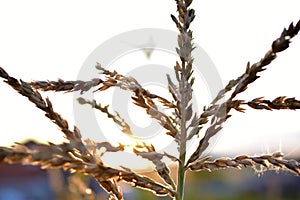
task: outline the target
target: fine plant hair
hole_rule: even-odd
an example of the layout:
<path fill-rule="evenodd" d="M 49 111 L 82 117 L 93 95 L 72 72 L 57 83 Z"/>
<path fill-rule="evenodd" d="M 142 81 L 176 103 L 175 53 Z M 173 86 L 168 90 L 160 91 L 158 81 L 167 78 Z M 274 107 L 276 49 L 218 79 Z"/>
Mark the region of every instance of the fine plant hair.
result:
<path fill-rule="evenodd" d="M 177 7 L 178 16 L 170 15 L 178 30 L 178 45 L 176 49 L 179 59 L 174 64 L 175 81 L 167 74 L 168 88 L 173 99 L 167 99 L 147 90 L 134 78 L 125 76 L 115 71 L 110 71 L 100 64 L 96 63 L 96 67 L 101 73 L 101 78 L 97 77 L 89 81 L 78 80 L 74 81 L 65 81 L 60 79 L 56 81 L 36 81 L 28 82 L 14 78 L 0 66 L 0 77 L 9 85 L 20 94 L 24 96 L 39 109 L 44 112 L 46 117 L 56 125 L 68 141 L 60 144 L 49 143 L 45 144 L 39 144 L 30 148 L 18 143 L 9 147 L 0 147 L 0 164 L 6 163 L 10 164 L 21 163 L 25 165 L 37 165 L 44 169 L 53 168 L 60 168 L 73 173 L 82 173 L 92 176 L 108 194 L 108 199 L 124 199 L 119 183 L 124 182 L 141 189 L 151 191 L 156 195 L 167 196 L 177 200 L 184 199 L 185 174 L 188 170 L 197 172 L 205 170 L 210 171 L 231 168 L 237 169 L 246 168 L 252 168 L 256 170 L 285 170 L 300 176 L 300 165 L 297 161 L 285 159 L 282 152 L 276 152 L 269 154 L 257 156 L 240 155 L 234 158 L 221 158 L 213 160 L 211 157 L 204 155 L 204 151 L 208 148 L 211 138 L 220 132 L 225 122 L 231 117 L 230 110 L 245 112 L 245 108 L 263 110 L 280 110 L 284 109 L 293 110 L 300 109 L 300 101 L 292 97 L 279 96 L 272 101 L 261 97 L 250 100 L 238 99 L 238 95 L 243 92 L 258 78 L 260 73 L 276 58 L 278 53 L 287 49 L 292 38 L 297 35 L 300 29 L 300 20 L 296 25 L 292 23 L 284 29 L 280 36 L 271 43 L 271 47 L 259 61 L 252 64 L 248 62 L 244 73 L 231 81 L 216 95 L 209 105 L 205 106 L 201 113 L 194 111 L 192 103 L 194 77 L 192 52 L 195 48 L 193 42 L 193 33 L 190 26 L 195 17 L 195 10 L 191 8 L 192 0 L 175 0 Z M 154 164 L 156 173 L 161 177 L 161 182 L 156 181 L 129 168 L 115 168 L 104 163 L 101 157 L 107 152 L 114 152 L 123 151 L 128 147 L 124 144 L 113 145 L 108 142 L 97 142 L 88 138 L 84 140 L 81 135 L 80 131 L 75 125 L 72 129 L 63 117 L 55 111 L 49 98 L 43 98 L 40 93 L 49 91 L 60 92 L 77 92 L 84 93 L 91 90 L 97 93 L 111 88 L 116 88 L 131 92 L 131 99 L 135 105 L 144 109 L 148 115 L 159 123 L 166 134 L 174 140 L 178 146 L 178 156 L 157 152 L 154 146 L 141 142 L 132 149 L 133 153 L 142 158 L 150 161 Z M 77 102 L 82 105 L 88 104 L 93 108 L 105 113 L 107 117 L 118 125 L 124 134 L 135 135 L 128 123 L 117 113 L 113 113 L 105 106 L 95 100 L 90 100 L 79 97 Z M 187 143 L 195 137 L 201 137 L 195 150 L 189 157 L 186 153 Z M 177 181 L 171 177 L 171 171 L 162 158 L 167 158 L 177 164 Z M 173 112 L 165 112 L 162 108 Z M 101 149 L 101 154 L 96 152 Z"/>

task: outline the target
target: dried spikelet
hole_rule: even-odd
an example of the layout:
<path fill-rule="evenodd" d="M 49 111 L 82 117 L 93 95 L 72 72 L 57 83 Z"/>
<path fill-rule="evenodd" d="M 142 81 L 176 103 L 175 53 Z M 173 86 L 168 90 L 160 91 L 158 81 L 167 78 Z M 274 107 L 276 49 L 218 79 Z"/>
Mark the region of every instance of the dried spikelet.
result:
<path fill-rule="evenodd" d="M 124 145 L 120 144 L 117 147 L 113 146 L 108 142 L 101 142 L 99 143 L 89 139 L 85 139 L 85 143 L 88 149 L 93 153 L 94 157 L 101 157 L 107 152 L 113 152 L 124 151 Z M 98 153 L 97 151 L 98 149 Z"/>

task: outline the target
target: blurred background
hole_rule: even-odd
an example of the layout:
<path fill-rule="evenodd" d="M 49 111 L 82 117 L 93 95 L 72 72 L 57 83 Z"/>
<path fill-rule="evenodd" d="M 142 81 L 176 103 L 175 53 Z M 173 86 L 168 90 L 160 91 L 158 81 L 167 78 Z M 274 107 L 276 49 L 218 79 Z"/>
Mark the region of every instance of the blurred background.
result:
<path fill-rule="evenodd" d="M 177 9 L 173 0 L 87 1 L 61 1 L 55 0 L 50 2 L 13 0 L 0 3 L 0 65 L 10 74 L 25 81 L 36 80 L 56 80 L 60 78 L 67 80 L 75 80 L 83 63 L 90 53 L 100 44 L 118 34 L 140 28 L 159 28 L 177 31 L 169 16 Z M 193 3 L 197 16 L 191 28 L 194 32 L 195 41 L 203 48 L 213 61 L 221 77 L 224 84 L 243 73 L 247 62 L 256 63 L 269 48 L 271 44 L 292 21 L 297 22 L 300 18 L 298 9 L 300 5 L 298 0 L 276 1 L 267 0 L 263 1 L 254 0 L 240 1 L 236 0 L 220 1 L 199 0 Z M 247 109 L 245 113 L 232 112 L 233 116 L 226 123 L 219 137 L 211 148 L 211 154 L 216 158 L 227 156 L 231 157 L 242 154 L 254 154 L 269 153 L 280 150 L 289 158 L 299 159 L 300 149 L 298 143 L 300 136 L 299 118 L 300 113 L 295 111 L 259 111 Z M 251 170 L 226 170 L 212 173 L 194 173 L 189 175 L 186 187 L 186 199 L 299 199 L 299 178 L 284 172 L 267 172 L 259 176 Z M 50 142 L 59 143 L 64 141 L 63 135 L 57 129 L 41 112 L 5 84 L 0 82 L 1 97 L 0 102 L 0 146 L 8 146 L 18 142 L 27 142 L 29 138 L 37 142 Z M 300 37 L 296 37 L 288 50 L 280 54 L 276 60 L 246 92 L 239 96 L 242 99 L 250 100 L 254 98 L 264 96 L 268 99 L 284 96 L 300 98 L 298 90 L 299 80 L 299 67 Z M 60 171 L 56 172 L 42 171 L 36 167 L 0 166 L 0 199 L 56 199 L 58 194 L 51 184 L 52 177 L 58 177 L 62 185 L 68 185 L 69 175 Z M 75 123 L 73 117 L 73 94 L 54 94 L 50 92 L 45 95 L 50 97 L 55 109 L 65 117 L 71 125 Z M 155 199 L 152 195 L 136 190 L 133 194 L 129 187 L 125 192 L 129 199 Z M 85 182 L 89 181 L 87 177 L 78 177 Z M 96 191 L 102 194 L 98 187 Z"/>

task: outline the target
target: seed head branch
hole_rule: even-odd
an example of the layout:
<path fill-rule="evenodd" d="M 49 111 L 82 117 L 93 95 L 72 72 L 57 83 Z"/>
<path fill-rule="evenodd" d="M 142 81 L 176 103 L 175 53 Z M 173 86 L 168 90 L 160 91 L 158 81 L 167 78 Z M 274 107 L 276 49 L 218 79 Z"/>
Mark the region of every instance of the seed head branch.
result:
<path fill-rule="evenodd" d="M 68 122 L 64 119 L 57 113 L 53 110 L 52 104 L 50 100 L 48 98 L 44 99 L 42 97 L 39 92 L 33 89 L 30 85 L 25 82 L 21 80 L 19 81 L 13 77 L 9 76 L 7 72 L 3 69 L 0 66 L 0 77 L 1 77 L 6 80 L 4 81 L 8 84 L 14 89 L 22 95 L 28 98 L 28 100 L 35 104 L 37 107 L 45 112 L 45 116 L 48 118 L 59 127 L 61 131 L 65 134 L 66 138 L 72 142 L 76 142 L 76 143 L 80 144 L 81 140 L 81 136 L 80 132 L 78 128 L 74 127 L 74 131 L 69 130 Z M 85 149 L 83 144 L 82 147 L 81 145 L 83 153 L 85 153 Z"/>
<path fill-rule="evenodd" d="M 79 80 L 75 81 L 65 81 L 61 79 L 58 79 L 58 81 L 36 81 L 28 82 L 29 85 L 36 89 L 43 91 L 47 91 L 64 92 L 70 92 L 79 91 L 82 93 L 81 94 L 85 92 L 90 90 L 90 89 L 99 85 L 104 82 L 101 79 L 97 78 L 96 78 L 89 81 L 83 81 Z"/>
<path fill-rule="evenodd" d="M 156 152 L 155 148 L 151 144 L 151 146 L 144 146 L 144 148 L 146 147 L 146 151 L 140 150 L 137 148 L 134 149 L 134 153 L 139 156 L 152 162 L 155 166 L 155 168 L 157 172 L 164 181 L 171 186 L 172 186 L 172 189 L 176 189 L 175 183 L 174 182 L 170 175 L 170 170 L 167 166 L 162 160 L 164 156 L 166 156 L 167 155 Z"/>
<path fill-rule="evenodd" d="M 174 196 L 175 192 L 172 190 L 146 177 L 137 174 L 131 171 L 125 170 L 119 170 L 104 166 L 101 162 L 95 163 L 95 160 L 83 160 L 70 153 L 71 144 L 66 144 L 66 143 L 59 145 L 49 143 L 49 145 L 40 144 L 35 148 L 30 149 L 22 145 L 18 145 L 10 147 L 0 147 L 0 164 L 6 163 L 13 164 L 21 163 L 25 165 L 40 165 L 43 169 L 50 168 L 62 168 L 67 171 L 74 172 L 79 172 L 91 175 L 99 181 L 103 182 L 112 179 L 117 179 L 117 181 L 124 181 L 131 184 L 132 186 L 137 187 L 151 191 L 158 195 L 169 195 Z"/>
<path fill-rule="evenodd" d="M 108 109 L 108 105 L 104 106 L 103 106 L 99 103 L 96 102 L 96 100 L 90 101 L 85 99 L 81 97 L 76 100 L 82 105 L 87 104 L 88 104 L 92 106 L 92 108 L 94 108 L 106 114 L 108 118 L 112 119 L 119 127 L 121 127 L 122 132 L 128 135 L 133 135 L 133 134 L 129 125 L 119 114 L 120 113 L 115 112 L 115 114 L 111 114 Z"/>
<path fill-rule="evenodd" d="M 244 101 L 238 100 L 233 100 L 238 94 L 246 90 L 249 84 L 253 82 L 258 78 L 259 78 L 258 73 L 265 70 L 265 66 L 269 65 L 276 57 L 276 53 L 283 51 L 289 47 L 290 40 L 296 35 L 297 35 L 300 29 L 300 19 L 295 26 L 291 23 L 288 29 L 284 29 L 280 37 L 272 42 L 272 47 L 265 55 L 260 61 L 254 64 L 250 68 L 250 63 L 247 64 L 246 70 L 244 74 L 235 80 L 231 80 L 223 90 L 221 90 L 210 106 L 208 110 L 212 110 L 212 114 L 214 122 L 211 127 L 218 131 L 222 129 L 222 124 L 230 117 L 229 113 L 232 108 L 242 112 L 244 109 L 238 106 Z M 212 131 L 206 131 L 205 135 L 200 141 L 196 151 L 192 155 L 189 160 L 187 164 L 192 162 L 198 159 L 209 144 L 210 138 L 218 132 Z M 226 92 L 230 91 L 234 87 L 236 88 L 231 95 L 230 98 L 220 105 L 216 104 L 218 100 L 224 96 Z M 219 112 L 224 116 L 217 116 Z"/>
<path fill-rule="evenodd" d="M 89 81 L 84 81 L 80 80 L 74 81 L 65 81 L 59 78 L 58 81 L 36 81 L 28 82 L 29 85 L 36 89 L 43 91 L 67 92 L 81 91 L 79 92 L 83 93 L 90 90 L 95 87 L 100 86 L 97 91 L 102 91 L 107 89 L 111 87 L 119 87 L 120 89 L 132 91 L 132 92 L 137 88 L 141 89 L 147 96 L 152 99 L 156 99 L 165 106 L 169 108 L 173 108 L 177 106 L 174 105 L 166 99 L 155 94 L 153 94 L 143 88 L 135 79 L 131 77 L 127 77 L 117 73 L 116 71 L 112 72 L 102 68 L 100 64 L 96 64 L 96 68 L 103 72 L 106 77 L 106 81 L 99 78 L 95 78 Z"/>
<path fill-rule="evenodd" d="M 135 104 L 145 109 L 148 115 L 157 120 L 162 126 L 168 130 L 167 134 L 173 137 L 177 134 L 177 129 L 171 121 L 170 116 L 168 116 L 159 110 L 156 104 L 152 99 L 157 99 L 162 105 L 168 108 L 174 108 L 175 106 L 170 102 L 166 99 L 157 95 L 151 93 L 143 88 L 135 79 L 131 77 L 127 77 L 117 73 L 116 71 L 112 72 L 105 69 L 99 64 L 95 67 L 103 73 L 107 79 L 103 80 L 98 78 L 93 79 L 90 81 L 64 81 L 60 79 L 57 81 L 38 81 L 27 83 L 37 89 L 44 91 L 54 91 L 58 92 L 62 91 L 66 92 L 81 91 L 81 93 L 88 91 L 97 86 L 101 86 L 95 91 L 103 91 L 111 87 L 117 87 L 124 90 L 128 90 L 134 93 L 133 94 L 132 98 Z M 128 128 L 126 131 L 130 131 Z"/>
<path fill-rule="evenodd" d="M 300 19 L 297 24 L 294 26 L 292 22 L 287 29 L 285 28 L 278 39 L 274 40 L 271 46 L 271 48 L 259 62 L 255 63 L 250 67 L 250 64 L 248 63 L 247 67 L 242 79 L 240 80 L 230 98 L 232 99 L 238 94 L 246 90 L 248 85 L 253 82 L 258 78 L 259 78 L 258 73 L 265 70 L 265 66 L 269 65 L 276 57 L 277 53 L 281 52 L 287 49 L 288 48 L 292 38 L 297 35 L 300 29 Z"/>
<path fill-rule="evenodd" d="M 277 170 L 281 169 L 283 170 L 287 170 L 299 176 L 300 174 L 300 163 L 294 160 L 287 160 L 283 159 L 283 154 L 279 152 L 276 152 L 270 155 L 254 156 L 252 156 L 242 155 L 232 159 L 233 158 L 221 158 L 213 161 L 201 160 L 200 162 L 196 162 L 192 163 L 189 165 L 189 169 L 196 171 L 208 170 L 209 171 L 230 168 L 235 168 L 240 169 L 243 167 L 249 167 L 254 169 L 257 170 L 257 166 L 260 166 L 261 171 L 273 169 Z"/>
<path fill-rule="evenodd" d="M 300 109 L 300 101 L 295 99 L 296 98 L 288 98 L 285 96 L 282 96 L 278 97 L 273 100 L 267 100 L 262 97 L 256 98 L 251 101 L 242 104 L 246 104 L 250 107 L 256 109 L 274 110 L 285 109 L 293 110 Z"/>

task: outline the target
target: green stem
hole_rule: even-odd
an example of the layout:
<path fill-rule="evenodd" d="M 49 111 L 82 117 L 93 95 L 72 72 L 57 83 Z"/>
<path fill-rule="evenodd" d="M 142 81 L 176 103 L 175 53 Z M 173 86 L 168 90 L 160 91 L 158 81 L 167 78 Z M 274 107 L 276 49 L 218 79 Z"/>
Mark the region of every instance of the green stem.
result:
<path fill-rule="evenodd" d="M 184 164 L 180 163 L 179 164 L 178 172 L 178 176 L 177 193 L 176 200 L 183 200 L 184 196 L 184 192 L 185 178 L 185 169 Z"/>

